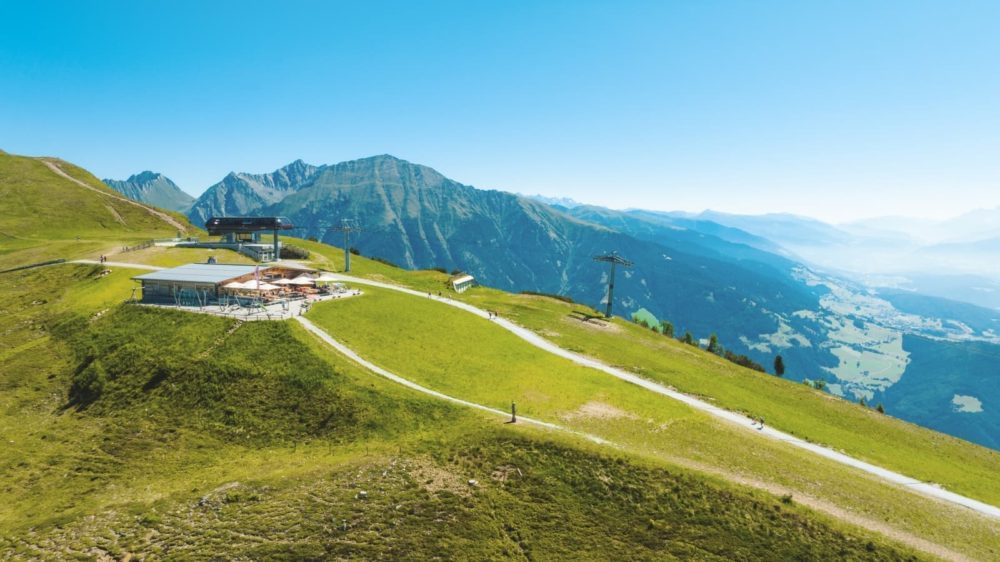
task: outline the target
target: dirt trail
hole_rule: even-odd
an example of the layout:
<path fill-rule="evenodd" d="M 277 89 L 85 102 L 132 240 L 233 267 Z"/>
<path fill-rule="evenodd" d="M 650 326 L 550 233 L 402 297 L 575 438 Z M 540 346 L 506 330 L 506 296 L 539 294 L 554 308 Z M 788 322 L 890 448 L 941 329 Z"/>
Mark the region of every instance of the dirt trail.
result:
<path fill-rule="evenodd" d="M 914 549 L 947 560 L 958 562 L 969 562 L 975 559 L 939 544 L 891 526 L 883 521 L 867 517 L 830 502 L 800 493 L 773 483 L 759 480 L 686 459 L 667 456 L 665 460 L 690 469 L 716 476 L 733 483 L 764 491 L 779 497 L 792 496 L 794 502 L 837 519 L 870 531 L 876 532 Z"/>
<path fill-rule="evenodd" d="M 867 530 L 877 532 L 911 548 L 943 559 L 958 562 L 974 560 L 963 554 L 894 527 L 884 522 L 850 511 L 830 502 L 805 495 L 794 495 L 794 501 L 816 511 Z M 379 375 L 417 391 L 437 398 L 508 418 L 510 413 L 454 397 L 424 387 L 375 365 L 364 359 L 351 349 L 334 339 L 324 330 L 303 317 L 295 317 L 297 321 L 322 341 L 361 366 Z M 657 453 L 659 458 L 679 466 L 718 477 L 730 482 L 760 490 L 780 497 L 797 492 L 773 483 L 760 480 L 687 459 Z M 627 448 L 594 435 L 570 429 L 556 424 L 519 416 L 519 422 L 577 435 L 599 444 L 622 449 Z"/>
<path fill-rule="evenodd" d="M 103 191 L 74 178 L 65 172 L 54 162 L 44 159 L 40 159 L 48 168 L 58 175 L 84 188 L 102 195 L 106 197 L 118 200 L 142 209 L 171 225 L 175 229 L 183 233 L 187 233 L 187 227 L 169 215 L 145 205 L 122 196 L 117 195 Z M 113 210 L 113 214 L 117 215 L 117 219 L 124 224 L 124 220 Z"/>

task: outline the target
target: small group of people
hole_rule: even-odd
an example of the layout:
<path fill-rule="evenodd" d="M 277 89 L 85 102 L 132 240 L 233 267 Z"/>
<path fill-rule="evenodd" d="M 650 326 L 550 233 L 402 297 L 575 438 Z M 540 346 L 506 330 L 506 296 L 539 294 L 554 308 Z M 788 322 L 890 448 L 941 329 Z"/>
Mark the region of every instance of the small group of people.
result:
<path fill-rule="evenodd" d="M 100 258 L 100 263 L 102 263 L 102 264 L 107 262 L 107 256 L 105 255 L 101 255 Z"/>
<path fill-rule="evenodd" d="M 494 311 L 488 311 L 487 310 L 489 319 L 494 319 L 498 318 L 498 313 Z"/>
<path fill-rule="evenodd" d="M 760 417 L 758 418 L 751 416 L 751 423 L 756 429 L 761 430 L 764 428 L 764 418 Z"/>

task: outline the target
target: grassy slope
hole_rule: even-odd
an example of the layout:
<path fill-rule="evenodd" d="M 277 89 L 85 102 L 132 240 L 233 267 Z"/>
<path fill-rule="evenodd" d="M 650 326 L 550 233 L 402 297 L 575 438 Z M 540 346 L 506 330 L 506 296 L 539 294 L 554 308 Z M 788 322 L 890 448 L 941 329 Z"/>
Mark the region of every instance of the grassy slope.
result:
<path fill-rule="evenodd" d="M 94 257 L 102 253 L 111 253 L 122 246 L 156 237 L 174 236 L 176 231 L 162 220 L 139 208 L 113 197 L 118 195 L 90 174 L 68 163 L 56 161 L 69 175 L 109 195 L 105 196 L 83 188 L 57 175 L 39 159 L 0 153 L 0 269 L 56 258 Z"/>
<path fill-rule="evenodd" d="M 229 320 L 114 305 L 130 283 L 128 270 L 97 277 L 98 267 L 60 266 L 11 275 L 0 288 L 5 309 L 0 321 L 5 340 L 18 345 L 0 357 L 0 431 L 6 453 L 0 461 L 0 551 L 3 557 L 48 558 L 122 556 L 137 551 L 175 558 L 203 558 L 221 553 L 252 558 L 396 557 L 592 559 L 643 558 L 902 559 L 910 554 L 887 542 L 760 493 L 752 493 L 677 469 L 589 446 L 572 439 L 498 421 L 425 398 L 366 374 L 324 349 L 294 323 L 253 323 L 236 327 Z M 101 395 L 81 409 L 67 408 L 67 387 L 88 370 L 103 374 Z M 355 499 L 361 488 L 368 492 L 368 500 Z M 481 482 L 473 489 L 465 482 L 471 477 Z"/>
<path fill-rule="evenodd" d="M 230 263 L 251 264 L 256 262 L 244 255 L 228 249 L 206 249 L 162 247 L 156 246 L 113 256 L 113 260 L 118 262 L 153 265 L 163 267 L 175 267 L 191 263 L 205 263 L 210 256 L 214 256 L 219 263 Z"/>
<path fill-rule="evenodd" d="M 448 394 L 503 409 L 513 400 L 518 403 L 518 412 L 603 437 L 640 453 L 722 473 L 734 479 L 753 480 L 766 487 L 818 498 L 879 521 L 888 520 L 910 533 L 962 550 L 973 535 L 978 546 L 1000 550 L 1000 525 L 986 523 L 968 513 L 906 493 L 847 468 L 721 422 L 681 404 L 525 345 L 515 336 L 485 320 L 441 304 L 386 290 L 365 288 L 365 296 L 319 304 L 309 314 L 311 319 L 367 358 L 416 382 Z"/>
<path fill-rule="evenodd" d="M 647 504 L 670 503 L 652 483 L 664 480 L 662 448 L 655 442 L 617 460 L 568 438 L 488 424 L 484 418 L 432 402 L 373 378 L 323 349 L 296 327 L 246 326 L 233 332 L 267 349 L 252 356 L 224 336 L 228 328 L 212 319 L 133 315 L 116 307 L 133 285 L 126 270 L 99 277 L 96 268 L 66 266 L 4 276 L 0 289 L 0 329 L 5 345 L 0 354 L 0 434 L 10 454 L 1 459 L 0 538 L 17 551 L 94 555 L 88 548 L 162 550 L 195 556 L 221 544 L 250 549 L 261 547 L 261 540 L 303 542 L 302 549 L 373 548 L 371 555 L 391 554 L 393 545 L 410 545 L 402 535 L 389 544 L 380 538 L 401 520 L 381 512 L 348 520 L 348 535 L 334 537 L 330 512 L 358 511 L 350 493 L 338 500 L 318 488 L 353 490 L 365 469 L 379 474 L 380 462 L 413 461 L 405 471 L 421 496 L 418 509 L 443 509 L 434 521 L 470 522 L 463 533 L 427 531 L 426 525 L 413 528 L 416 552 L 448 551 L 519 556 L 527 545 L 536 557 L 557 556 L 575 545 L 593 544 L 594 529 L 620 514 L 578 490 L 580 482 L 569 477 L 581 454 L 593 459 L 613 493 L 603 501 L 631 506 L 616 535 L 636 528 L 631 545 L 648 543 L 659 548 L 699 548 L 699 556 L 752 557 L 869 557 L 899 553 L 875 538 L 869 551 L 855 528 L 840 536 L 841 527 L 791 505 L 792 519 L 766 522 L 753 504 L 761 497 L 767 510 L 778 502 L 696 477 L 670 489 L 675 496 L 690 491 L 700 498 L 685 507 L 694 518 L 685 522 L 680 503 L 667 512 L 649 511 Z M 0 212 L 0 268 L 52 257 L 91 257 L 139 240 L 175 234 L 170 227 L 138 208 L 83 189 L 58 176 L 35 159 L 0 155 Z M 503 458 L 527 450 L 521 467 L 547 475 L 519 493 L 525 511 L 512 522 L 502 518 L 515 505 L 498 495 L 478 504 L 449 499 L 469 497 L 464 482 L 471 463 L 484 471 L 472 473 L 488 484 Z M 224 517 L 233 503 L 293 514 L 307 499 L 322 506 L 296 530 L 279 517 Z M 102 396 L 82 410 L 64 409 L 74 373 L 104 380 Z M 404 272 L 358 258 L 357 269 L 382 278 L 402 279 L 417 287 L 440 288 L 439 274 Z M 973 544 L 964 551 L 987 558 L 994 545 L 982 535 L 991 531 L 956 514 L 953 522 Z M 156 341 L 179 341 L 185 333 L 216 346 L 211 353 L 164 346 L 163 355 L 143 360 L 155 346 L 141 335 L 156 333 Z M 345 414 L 364 429 L 343 436 L 318 422 Z M 107 188 L 84 170 L 60 162 L 66 173 L 100 191 Z M 591 420 L 592 426 L 625 436 L 633 428 L 621 420 Z M 330 248 L 303 242 L 321 261 L 335 267 L 340 254 Z M 572 521 L 564 544 L 553 544 L 552 521 Z M 777 453 L 764 446 L 743 457 L 766 466 Z M 741 552 L 723 537 L 764 535 Z M 314 410 L 301 393 L 324 388 L 324 399 Z M 809 478 L 823 468 L 803 459 L 800 478 Z M 676 412 L 678 421 L 700 431 L 699 417 Z M 140 257 L 170 266 L 176 253 Z M 622 556 L 622 549 L 612 544 L 594 557 Z M 873 506 L 866 513 L 897 515 L 896 507 Z M 930 518 L 941 512 L 914 503 L 910 508 Z M 336 377 L 321 376 L 317 356 Z M 306 369 L 314 374 L 302 380 L 288 374 Z M 871 498 L 870 483 L 851 482 Z M 212 491 L 236 478 L 240 484 L 218 492 Z M 496 531 L 496 540 L 481 540 L 486 529 Z M 190 514 L 207 506 L 204 522 Z M 641 471 L 632 478 L 614 466 Z M 260 536 L 240 533 L 244 522 Z M 302 529 L 321 528 L 329 534 L 302 533 Z M 304 490 L 303 495 L 281 496 L 287 490 Z M 348 409 L 344 395 L 362 406 Z M 671 550 L 677 556 L 690 556 L 693 551 Z M 728 503 L 738 508 L 726 517 Z"/>
<path fill-rule="evenodd" d="M 770 425 L 809 440 L 831 446 L 852 455 L 925 481 L 937 482 L 954 491 L 1000 506 L 1000 453 L 863 408 L 855 404 L 770 375 L 751 371 L 616 318 L 609 329 L 603 321 L 582 322 L 574 312 L 593 313 L 589 308 L 540 297 L 510 294 L 486 288 L 479 288 L 461 295 L 448 295 L 500 313 L 568 349 L 581 352 L 691 394 L 701 396 L 731 410 L 764 417 Z M 432 271 L 408 272 L 355 256 L 352 260 L 353 273 L 381 280 L 398 282 L 418 289 L 436 292 L 443 289 L 446 276 Z M 338 270 L 343 268 L 342 253 L 313 243 L 302 242 L 317 255 L 318 262 Z"/>

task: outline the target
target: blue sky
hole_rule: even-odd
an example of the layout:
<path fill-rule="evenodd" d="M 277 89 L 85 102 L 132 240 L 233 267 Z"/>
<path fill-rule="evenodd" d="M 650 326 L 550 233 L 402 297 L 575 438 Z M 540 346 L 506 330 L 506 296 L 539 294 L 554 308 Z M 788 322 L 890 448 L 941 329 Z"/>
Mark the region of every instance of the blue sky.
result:
<path fill-rule="evenodd" d="M 569 197 L 606 206 L 698 211 L 705 208 L 741 213 L 792 212 L 834 221 L 882 215 L 947 217 L 971 208 L 1000 206 L 1000 2 L 802 2 L 798 1 L 520 2 L 19 2 L 0 0 L 0 148 L 12 153 L 61 156 L 105 177 L 122 178 L 147 168 L 164 173 L 195 195 L 231 171 L 268 172 L 297 158 L 325 164 L 384 152 L 434 167 L 451 178 L 483 188 Z"/>

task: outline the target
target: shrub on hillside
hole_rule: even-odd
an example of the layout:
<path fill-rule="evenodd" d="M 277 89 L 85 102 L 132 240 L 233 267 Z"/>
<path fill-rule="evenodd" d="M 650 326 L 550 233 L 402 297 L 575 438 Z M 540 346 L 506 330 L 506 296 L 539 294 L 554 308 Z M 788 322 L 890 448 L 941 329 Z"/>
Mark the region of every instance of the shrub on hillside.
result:
<path fill-rule="evenodd" d="M 723 355 L 724 358 L 733 363 L 760 372 L 766 372 L 763 366 L 755 362 L 747 356 L 742 354 L 737 354 L 731 351 L 726 350 Z"/>
<path fill-rule="evenodd" d="M 79 407 L 85 407 L 98 399 L 101 395 L 107 383 L 107 373 L 96 359 L 86 364 L 73 375 L 69 392 L 70 403 Z"/>
<path fill-rule="evenodd" d="M 292 245 L 283 245 L 281 249 L 281 257 L 285 259 L 309 259 L 310 255 L 309 251 L 300 247 Z"/>
<path fill-rule="evenodd" d="M 681 341 L 686 344 L 694 346 L 697 346 L 697 343 L 694 338 L 690 331 L 686 331 Z"/>

